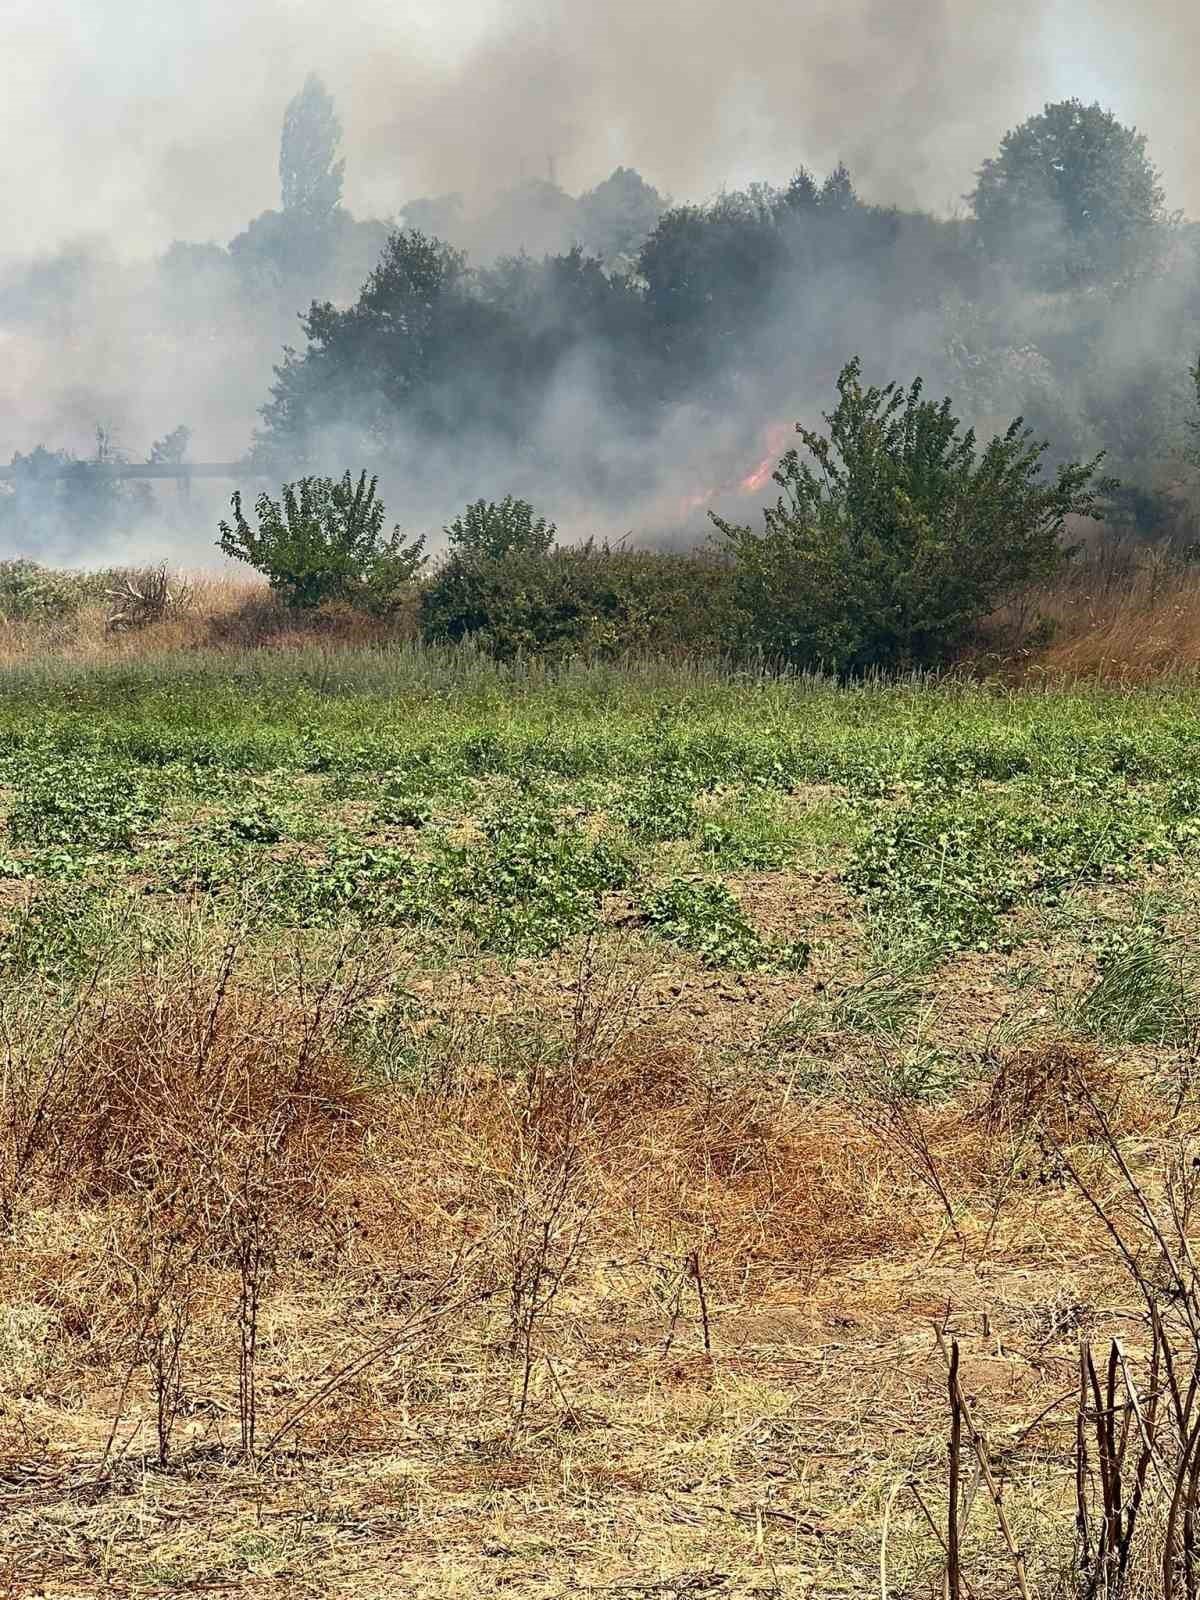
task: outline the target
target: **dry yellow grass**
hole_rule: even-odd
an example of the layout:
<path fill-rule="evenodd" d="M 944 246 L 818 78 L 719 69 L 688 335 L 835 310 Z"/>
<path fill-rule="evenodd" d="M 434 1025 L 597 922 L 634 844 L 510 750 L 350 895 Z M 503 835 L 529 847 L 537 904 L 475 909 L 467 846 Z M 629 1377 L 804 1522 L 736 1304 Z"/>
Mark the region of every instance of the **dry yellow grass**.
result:
<path fill-rule="evenodd" d="M 0 1552 L 14 1594 L 560 1595 L 566 1593 L 856 1595 L 877 1591 L 885 1509 L 889 1595 L 936 1593 L 945 1558 L 920 1504 L 944 1527 L 948 1406 L 934 1322 L 961 1341 L 963 1372 L 1041 1596 L 1053 1594 L 1072 1547 L 1072 1412 L 1078 1339 L 1121 1332 L 1140 1372 L 1136 1294 L 1084 1198 L 1052 1164 L 1055 1147 L 1116 1193 L 1097 1123 L 1098 1104 L 1152 1195 L 1192 1111 L 1168 1119 L 1151 1086 L 1094 1052 L 1048 1040 L 1004 1055 L 995 1080 L 929 1108 L 889 1098 L 878 1040 L 845 1041 L 842 1093 L 813 1103 L 772 1075 L 747 1078 L 666 1025 L 631 1030 L 620 989 L 581 967 L 556 1047 L 506 1062 L 502 1040 L 468 1015 L 409 1087 L 358 1084 L 346 1045 L 388 974 L 343 957 L 321 968 L 215 958 L 88 990 L 68 1014 L 33 994 L 4 1001 L 0 1292 Z M 974 1496 L 963 1549 L 977 1596 L 1014 1592 L 986 1495 Z"/>
<path fill-rule="evenodd" d="M 1159 547 L 1117 547 L 1089 552 L 1050 586 L 1024 595 L 993 619 L 993 653 L 988 663 L 1003 670 L 1046 672 L 1067 678 L 1148 681 L 1171 673 L 1193 671 L 1200 662 L 1200 566 Z M 1040 636 L 1048 625 L 1049 638 Z"/>

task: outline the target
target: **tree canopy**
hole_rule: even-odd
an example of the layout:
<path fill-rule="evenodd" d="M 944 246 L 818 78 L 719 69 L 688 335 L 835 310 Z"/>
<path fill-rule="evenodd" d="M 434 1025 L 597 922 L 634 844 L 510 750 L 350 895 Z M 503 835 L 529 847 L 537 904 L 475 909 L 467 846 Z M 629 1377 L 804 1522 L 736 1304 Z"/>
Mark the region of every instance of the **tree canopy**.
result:
<path fill-rule="evenodd" d="M 984 162 L 970 198 L 982 247 L 1043 289 L 1053 289 L 1118 277 L 1144 263 L 1151 256 L 1165 219 L 1164 196 L 1158 172 L 1147 157 L 1145 135 L 1120 123 L 1111 111 L 1073 99 L 1052 104 L 1004 136 L 998 155 Z"/>
<path fill-rule="evenodd" d="M 301 89 L 287 105 L 281 135 L 279 166 L 282 208 L 285 214 L 297 213 L 314 223 L 328 222 L 341 202 L 345 163 L 338 155 L 342 129 L 332 97 L 318 76 L 310 74 Z"/>

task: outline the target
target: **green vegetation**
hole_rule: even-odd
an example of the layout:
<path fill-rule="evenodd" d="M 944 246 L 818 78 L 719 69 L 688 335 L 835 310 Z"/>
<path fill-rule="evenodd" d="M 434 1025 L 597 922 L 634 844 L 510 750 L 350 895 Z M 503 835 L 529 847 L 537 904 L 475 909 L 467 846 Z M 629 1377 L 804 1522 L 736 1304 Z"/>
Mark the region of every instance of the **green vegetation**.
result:
<path fill-rule="evenodd" d="M 456 643 L 466 639 L 502 661 L 539 654 L 556 660 L 573 655 L 615 655 L 632 650 L 681 651 L 713 655 L 732 648 L 736 637 L 731 565 L 704 553 L 676 554 L 588 545 L 541 549 L 519 546 L 502 554 L 477 554 L 454 550 L 421 590 L 420 631 L 427 644 Z"/>
<path fill-rule="evenodd" d="M 0 619 L 6 622 L 57 621 L 73 617 L 83 605 L 101 598 L 121 574 L 105 571 L 89 573 L 51 568 L 29 558 L 14 558 L 0 561 Z"/>
<path fill-rule="evenodd" d="M 251 527 L 243 514 L 240 491 L 232 495 L 233 524 L 221 521 L 219 547 L 226 555 L 247 563 L 268 578 L 272 589 L 294 608 L 315 608 L 328 601 L 343 600 L 384 615 L 399 604 L 423 562 L 423 538 L 405 544 L 398 526 L 386 538 L 383 532 L 385 508 L 377 496 L 377 479 L 362 472 L 355 485 L 348 470 L 341 480 L 311 477 L 283 486 L 279 502 L 264 493 L 256 500 L 257 529 Z"/>
<path fill-rule="evenodd" d="M 1049 692 L 913 680 L 845 688 L 815 677 L 767 678 L 665 663 L 507 667 L 475 654 L 412 650 L 217 659 L 197 655 L 91 666 L 49 660 L 4 669 L 0 732 L 5 837 L 0 865 L 28 922 L 10 948 L 57 947 L 61 895 L 93 896 L 169 940 L 172 904 L 254 928 L 420 930 L 429 951 L 542 957 L 614 922 L 651 949 L 673 945 L 712 965 L 767 972 L 794 969 L 826 935 L 813 887 L 824 883 L 859 931 L 863 960 L 916 971 L 960 951 L 1010 951 L 1027 938 L 1030 923 L 1089 886 L 1139 884 L 1193 860 L 1200 837 L 1200 692 L 1190 686 Z M 771 933 L 745 907 L 738 876 L 752 872 L 799 908 Z M 68 945 L 101 922 L 70 915 Z M 1102 990 L 1087 1013 L 1085 1032 L 1108 1003 Z"/>
<path fill-rule="evenodd" d="M 662 937 L 698 954 L 707 966 L 737 970 L 760 968 L 798 969 L 804 966 L 810 953 L 806 941 L 792 941 L 775 947 L 761 938 L 747 920 L 736 899 L 722 882 L 675 880 L 647 894 L 644 905 L 646 924 Z"/>
<path fill-rule="evenodd" d="M 922 398 L 922 384 L 863 387 L 860 361 L 852 360 L 839 375 L 837 408 L 825 417 L 829 435 L 796 426 L 810 460 L 791 448 L 774 475 L 784 494 L 774 508 L 766 508 L 762 534 L 711 514 L 736 562 L 736 582 L 748 642 L 770 657 L 838 671 L 935 665 L 944 661 L 1002 599 L 1024 585 L 1051 576 L 1066 558 L 1061 540 L 1068 517 L 1096 515 L 1098 496 L 1113 485 L 1095 481 L 1100 461 L 1062 466 L 1052 481 L 1040 481 L 1045 449 L 1017 419 L 979 453 L 973 431 L 962 433 L 948 398 L 939 404 Z"/>

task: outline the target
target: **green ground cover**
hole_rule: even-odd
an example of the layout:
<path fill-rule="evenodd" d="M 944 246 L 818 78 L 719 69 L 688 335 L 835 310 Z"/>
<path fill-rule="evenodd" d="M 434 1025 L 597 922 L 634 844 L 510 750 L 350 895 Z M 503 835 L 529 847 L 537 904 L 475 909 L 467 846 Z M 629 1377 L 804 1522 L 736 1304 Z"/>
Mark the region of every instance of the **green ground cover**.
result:
<path fill-rule="evenodd" d="M 0 680 L 0 770 L 5 826 L 0 871 L 8 888 L 2 950 L 8 966 L 85 960 L 91 941 L 112 942 L 115 917 L 139 945 L 167 938 L 181 904 L 243 929 L 415 929 L 442 955 L 545 956 L 606 921 L 615 905 L 646 941 L 671 941 L 714 968 L 800 967 L 823 915 L 769 935 L 751 926 L 736 897 L 745 874 L 820 873 L 847 895 L 875 958 L 894 968 L 927 966 L 956 951 L 1006 949 L 1021 937 L 1020 911 L 1050 907 L 1085 884 L 1142 881 L 1172 863 L 1184 871 L 1200 837 L 1200 691 L 1186 683 L 1135 689 L 1021 689 L 925 680 L 850 686 L 645 663 L 543 670 L 499 667 L 470 653 L 183 657 L 101 667 L 51 663 L 7 669 Z"/>

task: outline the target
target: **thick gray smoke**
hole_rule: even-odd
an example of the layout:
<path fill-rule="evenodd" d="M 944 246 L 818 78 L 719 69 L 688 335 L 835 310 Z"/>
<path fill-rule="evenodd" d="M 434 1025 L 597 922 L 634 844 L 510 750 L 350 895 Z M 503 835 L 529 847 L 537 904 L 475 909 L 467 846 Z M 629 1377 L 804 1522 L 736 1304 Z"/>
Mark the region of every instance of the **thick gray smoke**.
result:
<path fill-rule="evenodd" d="M 1004 132 L 1055 97 L 1097 98 L 1146 132 L 1172 207 L 1200 215 L 1200 125 L 1189 110 L 1200 67 L 1200 9 L 1184 0 L 1020 0 L 1001 8 L 985 0 L 820 0 L 803 8 L 767 0 L 695 0 L 685 8 L 627 0 L 391 4 L 374 0 L 207 0 L 203 7 L 148 6 L 141 0 L 7 0 L 0 77 L 6 124 L 0 166 L 9 227 L 0 246 L 0 463 L 42 442 L 85 453 L 100 422 L 138 459 L 168 429 L 187 422 L 195 459 L 226 459 L 245 451 L 283 342 L 301 342 L 293 304 L 231 297 L 216 265 L 206 301 L 194 258 L 184 274 L 155 264 L 174 240 L 226 243 L 278 200 L 278 136 L 284 105 L 314 67 L 332 91 L 345 127 L 346 205 L 359 218 L 395 219 L 419 195 L 462 194 L 464 240 L 513 183 L 550 176 L 576 194 L 628 164 L 677 201 L 762 179 L 782 184 L 800 164 L 823 174 L 844 159 L 864 200 L 953 215 Z M 753 470 L 767 420 L 829 399 L 828 371 L 767 377 L 742 418 L 701 421 L 687 408 L 668 413 L 654 437 L 634 440 L 600 400 L 585 359 L 560 375 L 545 407 L 542 443 L 569 456 L 573 436 L 588 433 L 617 477 L 644 476 L 647 454 L 661 464 L 636 518 L 566 488 L 551 512 L 580 531 L 662 531 L 684 503 Z M 923 315 L 889 327 L 865 306 L 856 339 L 873 376 L 938 375 L 952 327 Z M 440 464 L 447 497 L 519 486 L 504 458 L 457 460 L 451 446 Z M 1123 373 L 1177 340 L 1170 302 L 1152 324 L 1124 330 L 1112 358 Z M 138 549 L 209 559 L 210 542 L 185 519 L 140 531 Z M 450 507 L 404 503 L 404 487 L 388 485 L 391 509 L 411 526 Z M 1009 392 L 972 394 L 964 377 L 964 411 L 981 419 L 1009 403 Z M 822 283 L 802 306 L 777 307 L 780 318 L 823 324 Z M 368 261 L 346 260 L 344 299 Z M 959 338 L 967 378 L 977 328 Z M 1024 309 L 1012 307 L 1015 349 Z"/>

